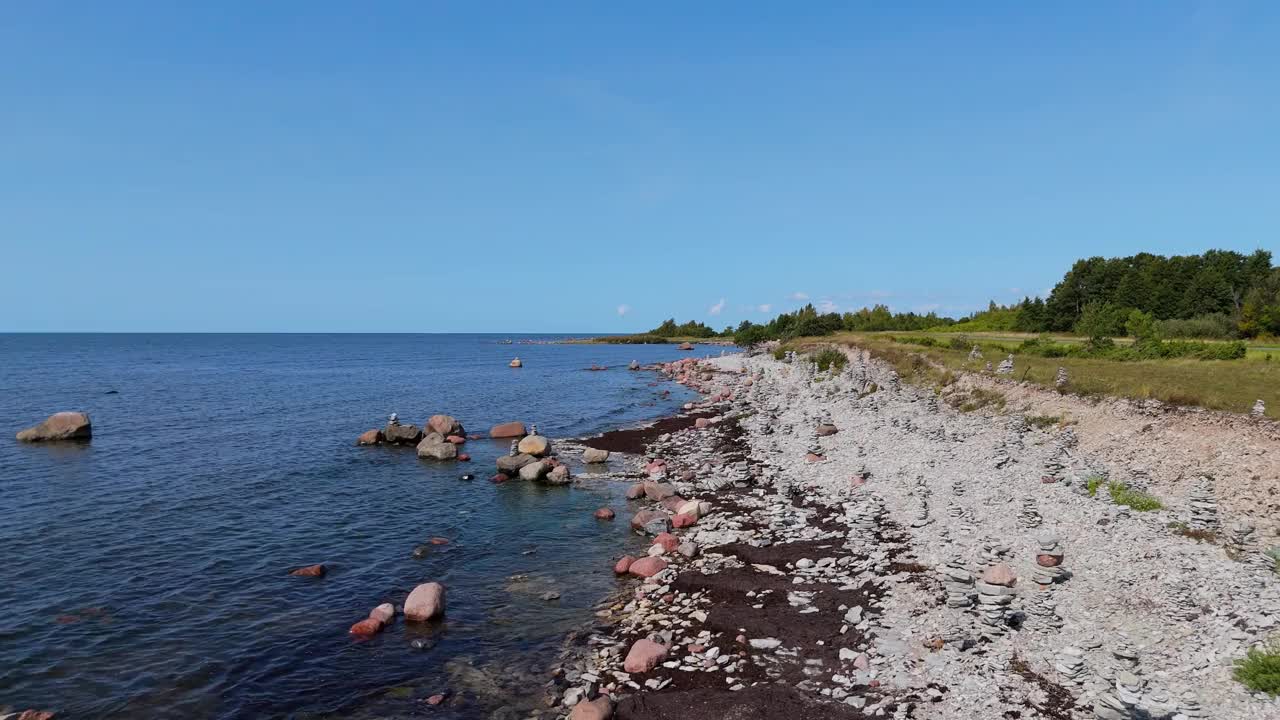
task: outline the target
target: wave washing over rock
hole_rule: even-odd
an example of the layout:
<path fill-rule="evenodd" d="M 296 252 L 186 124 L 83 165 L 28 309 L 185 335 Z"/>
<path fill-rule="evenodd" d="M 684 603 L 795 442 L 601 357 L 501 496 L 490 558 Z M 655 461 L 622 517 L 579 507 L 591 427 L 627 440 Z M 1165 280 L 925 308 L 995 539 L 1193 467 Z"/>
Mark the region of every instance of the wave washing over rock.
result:
<path fill-rule="evenodd" d="M 1173 509 L 1140 513 L 1088 492 L 1084 477 L 1109 471 L 1107 458 L 1081 449 L 1071 428 L 1034 429 L 1020 413 L 960 413 L 928 390 L 902 385 L 891 369 L 854 350 L 845 373 L 817 373 L 811 364 L 733 355 L 700 366 L 697 377 L 716 394 L 692 409 L 706 422 L 674 421 L 645 435 L 587 440 L 610 450 L 644 450 L 626 460 L 646 481 L 627 494 L 644 530 L 657 534 L 647 555 L 662 562 L 637 574 L 627 557 L 614 569 L 632 576 L 601 615 L 604 624 L 565 652 L 557 672 L 555 701 L 571 719 L 868 718 L 1214 718 L 1236 720 L 1280 717 L 1280 701 L 1249 691 L 1231 677 L 1232 663 L 1280 625 L 1280 588 L 1252 528 L 1226 515 L 1216 503 L 1230 479 L 1202 480 L 1186 493 L 1164 498 Z M 1236 528 L 1207 543 L 1175 531 L 1177 525 Z M 689 500 L 705 504 L 691 526 L 670 529 Z"/>

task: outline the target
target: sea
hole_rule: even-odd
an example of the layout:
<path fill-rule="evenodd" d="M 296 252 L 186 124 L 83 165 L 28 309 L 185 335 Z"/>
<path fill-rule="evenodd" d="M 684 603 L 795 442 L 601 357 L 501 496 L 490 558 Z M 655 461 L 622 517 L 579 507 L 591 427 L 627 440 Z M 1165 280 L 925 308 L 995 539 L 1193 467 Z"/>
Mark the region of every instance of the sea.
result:
<path fill-rule="evenodd" d="M 563 344 L 557 336 L 448 334 L 8 334 L 0 340 L 0 526 L 0 708 L 55 710 L 60 718 L 526 718 L 563 643 L 593 620 L 595 607 L 619 586 L 611 571 L 613 559 L 640 546 L 626 524 L 625 482 L 580 471 L 574 487 L 489 482 L 496 457 L 509 451 L 510 440 L 472 440 L 464 447 L 472 462 L 421 461 L 411 448 L 356 447 L 355 437 L 397 413 L 402 422 L 422 425 L 433 413 L 453 414 L 472 434 L 517 419 L 554 438 L 585 436 L 670 415 L 695 396 L 654 373 L 627 371 L 627 363 L 668 361 L 691 355 L 671 345 Z M 447 585 L 449 607 L 444 621 L 423 626 L 398 620 L 370 640 L 352 639 L 347 630 L 381 602 L 401 603 L 414 586 L 431 580 Z M 93 440 L 86 444 L 22 444 L 12 434 L 60 410 L 86 410 L 93 421 Z M 329 566 L 323 579 L 289 576 L 289 569 L 317 563 Z M 618 521 L 596 521 L 592 511 L 607 506 L 618 512 Z M 694 356 L 719 355 L 721 349 L 699 346 Z M 507 367 L 518 355 L 524 368 Z"/>

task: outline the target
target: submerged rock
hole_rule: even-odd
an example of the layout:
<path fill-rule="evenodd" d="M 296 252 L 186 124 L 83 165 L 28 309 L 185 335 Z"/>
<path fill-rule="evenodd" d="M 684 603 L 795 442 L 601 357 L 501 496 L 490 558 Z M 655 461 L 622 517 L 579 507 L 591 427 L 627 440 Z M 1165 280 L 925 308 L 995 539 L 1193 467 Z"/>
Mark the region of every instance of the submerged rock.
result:
<path fill-rule="evenodd" d="M 365 446 L 376 445 L 384 441 L 383 431 L 376 429 L 371 429 L 360 435 L 357 440 L 356 444 L 360 446 Z"/>
<path fill-rule="evenodd" d="M 596 519 L 607 520 L 612 520 L 615 518 L 615 514 L 613 510 L 609 508 L 601 508 L 595 511 L 594 516 Z"/>
<path fill-rule="evenodd" d="M 88 414 L 81 412 L 58 412 L 37 425 L 21 431 L 16 434 L 16 440 L 24 442 L 85 441 L 91 439 L 91 424 Z"/>
<path fill-rule="evenodd" d="M 327 570 L 326 566 L 322 564 L 313 565 L 302 567 L 292 570 L 288 573 L 292 576 L 307 577 L 322 577 L 326 574 Z"/>

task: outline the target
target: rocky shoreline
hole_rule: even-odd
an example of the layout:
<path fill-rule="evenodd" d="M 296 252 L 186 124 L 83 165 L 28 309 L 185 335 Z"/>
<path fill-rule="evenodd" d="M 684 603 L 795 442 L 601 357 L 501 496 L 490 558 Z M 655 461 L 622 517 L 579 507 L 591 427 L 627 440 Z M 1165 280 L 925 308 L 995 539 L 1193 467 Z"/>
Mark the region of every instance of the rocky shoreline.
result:
<path fill-rule="evenodd" d="M 1086 478 L 1108 473 L 1107 460 L 1079 449 L 1072 427 L 1035 427 L 1016 411 L 959 412 L 928 390 L 902 385 L 890 368 L 855 350 L 844 373 L 817 373 L 812 363 L 740 355 L 664 366 L 664 372 L 708 395 L 683 415 L 642 430 L 620 431 L 582 442 L 624 457 L 629 471 L 644 478 L 630 494 L 634 527 L 654 537 L 641 573 L 623 561 L 619 593 L 600 608 L 598 625 L 575 636 L 552 675 L 550 715 L 581 720 L 604 718 L 1000 718 L 1280 718 L 1278 700 L 1250 692 L 1231 677 L 1232 662 L 1280 628 L 1280 592 L 1262 539 L 1216 505 L 1229 479 L 1201 481 L 1189 493 L 1163 498 L 1170 509 L 1142 513 L 1087 492 Z"/>

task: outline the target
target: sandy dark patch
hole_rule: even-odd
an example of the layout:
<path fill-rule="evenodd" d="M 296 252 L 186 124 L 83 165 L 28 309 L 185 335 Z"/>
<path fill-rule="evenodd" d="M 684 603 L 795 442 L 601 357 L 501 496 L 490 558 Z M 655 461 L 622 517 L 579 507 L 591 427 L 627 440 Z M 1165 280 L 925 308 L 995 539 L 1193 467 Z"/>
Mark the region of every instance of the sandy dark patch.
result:
<path fill-rule="evenodd" d="M 664 434 L 676 432 L 693 427 L 698 418 L 711 418 L 715 413 L 705 411 L 661 419 L 649 426 L 609 431 L 595 437 L 582 439 L 580 443 L 588 447 L 614 452 L 634 454 L 645 454 L 648 445 Z"/>
<path fill-rule="evenodd" d="M 678 692 L 648 693 L 625 698 L 618 704 L 616 716 L 619 720 L 687 720 L 692 717 L 701 720 L 861 720 L 867 716 L 846 705 L 831 703 L 820 703 L 806 697 L 793 688 L 779 684 L 753 686 L 734 693 L 725 689 L 702 689 Z"/>

